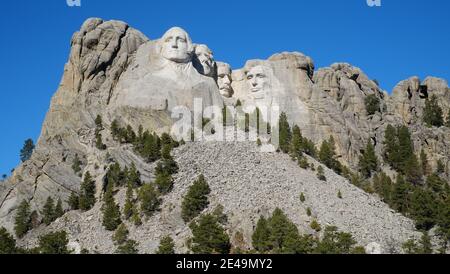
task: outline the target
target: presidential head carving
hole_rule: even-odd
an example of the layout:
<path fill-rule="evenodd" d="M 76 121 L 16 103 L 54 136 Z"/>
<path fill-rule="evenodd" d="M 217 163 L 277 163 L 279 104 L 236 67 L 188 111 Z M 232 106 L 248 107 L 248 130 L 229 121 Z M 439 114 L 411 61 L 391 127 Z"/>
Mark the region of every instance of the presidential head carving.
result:
<path fill-rule="evenodd" d="M 219 89 L 221 95 L 227 98 L 228 98 L 232 97 L 233 93 L 233 91 L 231 85 L 232 81 L 231 74 L 232 73 L 230 65 L 221 62 L 217 62 L 217 82 Z"/>
<path fill-rule="evenodd" d="M 257 65 L 250 68 L 246 73 L 246 77 L 250 92 L 250 98 L 257 100 L 266 98 L 267 94 L 269 91 L 269 78 L 270 74 L 267 68 L 261 65 Z"/>
<path fill-rule="evenodd" d="M 205 45 L 201 44 L 195 46 L 195 60 L 194 64 L 199 72 L 204 75 L 212 77 L 214 73 L 215 65 L 215 64 L 212 51 Z"/>
<path fill-rule="evenodd" d="M 161 39 L 161 55 L 166 59 L 173 62 L 178 63 L 187 63 L 191 61 L 194 48 L 192 41 L 187 32 L 181 28 L 177 27 L 173 27 L 166 32 Z"/>

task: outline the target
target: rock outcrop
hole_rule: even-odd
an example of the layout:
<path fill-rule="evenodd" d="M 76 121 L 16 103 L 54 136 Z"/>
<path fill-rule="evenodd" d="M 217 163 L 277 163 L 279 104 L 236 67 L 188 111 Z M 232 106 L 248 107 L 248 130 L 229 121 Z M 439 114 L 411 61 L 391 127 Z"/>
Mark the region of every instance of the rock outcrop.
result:
<path fill-rule="evenodd" d="M 58 90 L 53 97 L 35 150 L 31 158 L 16 168 L 12 176 L 0 184 L 0 224 L 12 232 L 17 205 L 23 200 L 29 201 L 32 209 L 40 212 L 48 196 L 66 201 L 70 194 L 79 191 L 82 178 L 72 170 L 72 164 L 75 156 L 82 160 L 82 173 L 90 172 L 96 181 L 99 198 L 107 168 L 113 160 L 124 166 L 135 164 L 145 182 L 153 182 L 154 164 L 148 164 L 136 154 L 129 145 L 122 145 L 112 139 L 110 128 L 113 119 L 136 130 L 140 127 L 158 133 L 169 132 L 176 119 L 172 114 L 173 108 L 181 106 L 193 111 L 194 98 L 202 98 L 202 107 L 233 105 L 239 100 L 245 105 L 266 106 L 277 106 L 288 115 L 290 123 L 300 126 L 303 135 L 318 144 L 333 135 L 341 162 L 356 171 L 359 155 L 369 140 L 374 144 L 380 160 L 386 125 L 407 125 L 412 133 L 416 151 L 423 149 L 427 152 L 430 164 L 434 169 L 438 160 L 443 161 L 447 168 L 450 164 L 450 128 L 427 128 L 421 119 L 426 99 L 434 93 L 446 114 L 450 108 L 450 93 L 446 80 L 430 77 L 422 81 L 416 77 L 400 82 L 391 95 L 384 91 L 360 69 L 345 63 L 338 63 L 316 70 L 312 58 L 296 52 L 275 54 L 267 60 L 249 60 L 243 68 L 232 71 L 227 64 L 213 61 L 211 51 L 203 44 L 195 44 L 184 30 L 177 28 L 170 29 L 161 39 L 151 41 L 143 34 L 120 21 L 105 21 L 95 18 L 86 21 L 78 32 L 73 35 L 70 55 Z M 274 153 L 262 154 L 252 143 L 190 143 L 176 151 L 176 157 L 181 169 L 176 178 L 174 191 L 165 198 L 161 212 L 151 218 L 140 228 L 131 231 L 131 236 L 141 243 L 141 252 L 154 252 L 161 235 L 169 233 L 175 237 L 178 251 L 187 252 L 184 243 L 190 232 L 179 216 L 181 198 L 197 175 L 204 173 L 212 188 L 211 207 L 220 203 L 230 217 L 228 232 L 242 231 L 249 248 L 251 232 L 259 215 L 267 215 L 276 207 L 281 207 L 303 232 L 312 233 L 308 225 L 310 218 L 304 213 L 306 205 L 312 208 L 314 216 L 324 225 L 337 225 L 340 229 L 354 233 L 360 244 L 381 247 L 384 252 L 398 252 L 402 241 L 417 236 L 412 221 L 393 212 L 375 196 L 364 193 L 330 170 L 325 171 L 330 183 L 319 182 L 313 173 L 301 169 L 285 155 Z M 103 230 L 100 223 L 100 205 L 87 213 L 70 212 L 47 228 L 43 227 L 34 230 L 22 241 L 21 245 L 32 245 L 36 240 L 36 236 L 51 229 L 66 228 L 74 246 L 110 253 L 113 247 L 110 235 Z M 102 136 L 107 150 L 97 150 L 95 143 L 95 117 L 102 115 L 104 126 Z M 366 113 L 365 100 L 371 94 L 380 100 L 380 109 L 374 114 Z M 305 205 L 299 203 L 298 196 L 303 191 L 309 199 Z M 116 198 L 123 203 L 124 195 L 122 190 Z M 336 199 L 339 190 L 343 193 L 345 199 Z"/>

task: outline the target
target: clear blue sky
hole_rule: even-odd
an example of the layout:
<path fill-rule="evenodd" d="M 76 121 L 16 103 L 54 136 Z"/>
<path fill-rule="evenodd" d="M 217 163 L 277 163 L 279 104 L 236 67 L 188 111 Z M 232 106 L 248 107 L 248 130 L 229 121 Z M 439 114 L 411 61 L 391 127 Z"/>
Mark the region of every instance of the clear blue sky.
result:
<path fill-rule="evenodd" d="M 84 20 L 90 17 L 121 20 L 140 30 L 151 39 L 159 38 L 169 27 L 176 25 L 183 27 L 190 33 L 194 41 L 208 44 L 215 54 L 216 59 L 228 62 L 235 68 L 240 68 L 248 59 L 265 58 L 279 51 L 300 51 L 313 58 L 317 68 L 327 66 L 335 62 L 345 61 L 362 68 L 370 77 L 378 80 L 383 88 L 390 92 L 398 81 L 416 75 L 422 78 L 429 75 L 450 79 L 450 0 L 383 0 L 380 8 L 369 8 L 364 0 L 226 0 L 222 1 L 170 0 L 81 0 L 82 7 L 68 7 L 65 0 L 38 1 L 26 0 L 18 1 L 6 0 L 1 2 L 0 15 L 1 37 L 0 43 L 1 117 L 3 132 L 0 136 L 0 174 L 7 173 L 19 163 L 19 152 L 24 140 L 29 137 L 36 141 L 51 98 L 57 88 L 68 56 L 71 36 L 81 25 Z"/>

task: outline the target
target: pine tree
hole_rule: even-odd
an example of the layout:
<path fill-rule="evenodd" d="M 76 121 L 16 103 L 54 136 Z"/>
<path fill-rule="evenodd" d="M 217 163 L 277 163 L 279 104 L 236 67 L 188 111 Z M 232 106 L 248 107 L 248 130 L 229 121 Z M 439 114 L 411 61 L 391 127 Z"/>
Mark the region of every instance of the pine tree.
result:
<path fill-rule="evenodd" d="M 118 247 L 116 251 L 116 254 L 136 254 L 139 252 L 138 248 L 138 244 L 136 241 L 132 240 L 127 240 L 126 242 Z"/>
<path fill-rule="evenodd" d="M 72 168 L 75 174 L 79 174 L 81 170 L 81 167 L 82 163 L 79 158 L 78 154 L 75 154 L 75 156 L 72 164 Z"/>
<path fill-rule="evenodd" d="M 445 166 L 442 160 L 440 158 L 437 162 L 437 167 L 436 172 L 439 174 L 443 174 L 445 171 Z"/>
<path fill-rule="evenodd" d="M 159 247 L 157 252 L 155 253 L 158 254 L 175 254 L 175 250 L 174 249 L 175 245 L 173 239 L 169 236 L 165 236 L 165 237 L 161 239 Z"/>
<path fill-rule="evenodd" d="M 393 183 L 390 177 L 383 172 L 380 173 L 375 175 L 373 179 L 373 185 L 376 193 L 380 195 L 384 202 L 392 206 Z"/>
<path fill-rule="evenodd" d="M 270 229 L 270 234 L 269 238 L 270 244 L 274 249 L 276 253 L 288 253 L 295 254 L 297 250 L 297 246 L 296 248 L 298 237 L 299 237 L 298 230 L 295 224 L 290 221 L 281 209 L 276 208 L 272 214 L 271 218 L 268 221 L 268 225 Z"/>
<path fill-rule="evenodd" d="M 420 164 L 422 172 L 423 175 L 428 176 L 430 174 L 431 170 L 429 165 L 428 160 L 427 154 L 426 154 L 424 149 L 421 150 L 420 159 Z"/>
<path fill-rule="evenodd" d="M 58 232 L 53 232 L 40 237 L 39 238 L 39 252 L 42 254 L 70 254 L 70 252 L 67 247 L 67 246 L 69 242 L 66 231 L 60 231 Z"/>
<path fill-rule="evenodd" d="M 319 242 L 317 247 L 315 251 L 320 254 L 350 254 L 355 253 L 356 250 L 360 249 L 354 245 L 358 242 L 356 242 L 352 235 L 348 233 L 338 231 L 337 227 L 329 226 L 325 228 L 323 239 Z"/>
<path fill-rule="evenodd" d="M 254 233 L 253 231 L 252 240 L 252 244 L 255 249 L 260 253 L 264 253 L 272 249 L 272 245 L 271 247 L 269 236 L 270 238 L 270 229 L 269 229 L 267 220 L 262 216 L 261 216 L 258 221 Z"/>
<path fill-rule="evenodd" d="M 319 161 L 323 163 L 324 165 L 333 170 L 337 173 L 340 174 L 342 171 L 342 167 L 339 161 L 337 159 L 336 161 L 335 143 L 334 139 L 331 135 L 330 138 L 327 142 L 327 140 L 323 141 L 319 152 Z"/>
<path fill-rule="evenodd" d="M 103 219 L 102 223 L 106 230 L 113 231 L 117 229 L 117 228 L 121 223 L 122 222 L 120 216 L 120 209 L 118 205 L 116 203 L 114 199 L 113 192 L 113 185 L 111 184 L 107 186 L 107 190 L 104 196 L 104 203 L 102 209 L 103 215 Z"/>
<path fill-rule="evenodd" d="M 30 159 L 32 154 L 35 147 L 34 143 L 32 139 L 27 139 L 24 143 L 23 147 L 20 152 L 20 158 L 22 162 L 24 162 Z"/>
<path fill-rule="evenodd" d="M 132 163 L 131 167 L 128 172 L 127 177 L 128 182 L 131 183 L 133 188 L 137 188 L 141 186 L 142 184 L 142 182 L 140 178 L 140 173 L 137 169 L 134 163 Z"/>
<path fill-rule="evenodd" d="M 389 124 L 386 129 L 385 132 L 384 149 L 383 154 L 384 160 L 394 168 L 398 168 L 399 158 L 398 149 L 399 151 L 397 136 L 397 132 L 395 128 L 391 125 Z"/>
<path fill-rule="evenodd" d="M 410 163 L 407 162 L 412 158 L 410 157 L 415 157 L 414 150 L 414 145 L 411 138 L 411 135 L 408 128 L 405 126 L 400 126 L 397 130 L 398 141 L 398 145 L 399 151 L 398 149 L 399 157 L 399 171 L 403 172 L 403 174 L 406 174 L 407 166 L 412 164 Z M 414 165 L 417 164 L 417 159 L 416 157 L 415 161 Z M 415 167 L 418 168 L 418 166 Z"/>
<path fill-rule="evenodd" d="M 118 121 L 115 119 L 111 124 L 111 133 L 114 139 L 114 140 L 118 140 L 119 139 L 120 131 L 120 127 Z"/>
<path fill-rule="evenodd" d="M 54 200 L 50 197 L 48 197 L 43 209 L 43 222 L 47 225 L 54 221 L 55 217 L 54 204 Z"/>
<path fill-rule="evenodd" d="M 98 133 L 104 129 L 103 126 L 102 119 L 103 118 L 99 115 L 98 114 L 95 120 L 96 130 L 96 134 Z"/>
<path fill-rule="evenodd" d="M 152 184 L 144 184 L 139 191 L 139 195 L 138 195 L 141 205 L 141 210 L 145 215 L 150 216 L 157 210 L 158 210 L 160 204 L 160 200 L 157 192 Z"/>
<path fill-rule="evenodd" d="M 157 173 L 155 180 L 155 184 L 157 187 L 159 192 L 164 195 L 165 194 L 169 193 L 172 190 L 173 186 L 173 181 L 172 176 L 168 174 L 169 173 L 162 171 L 164 172 L 161 172 Z"/>
<path fill-rule="evenodd" d="M 13 254 L 17 253 L 18 249 L 17 251 L 16 241 L 12 235 L 3 227 L 0 227 L 0 254 Z"/>
<path fill-rule="evenodd" d="M 124 218 L 127 220 L 129 220 L 133 214 L 134 203 L 133 190 L 132 186 L 130 182 L 128 182 L 128 184 L 126 194 L 126 198 L 123 211 Z"/>
<path fill-rule="evenodd" d="M 191 249 L 196 254 L 229 254 L 231 246 L 229 237 L 226 233 L 224 229 L 213 215 L 208 214 L 200 217 L 198 221 L 190 223 L 190 228 L 193 235 Z"/>
<path fill-rule="evenodd" d="M 371 141 L 369 140 L 365 149 L 363 153 L 360 157 L 359 160 L 359 169 L 362 175 L 366 178 L 372 177 L 371 176 L 373 172 L 378 170 L 378 161 L 377 157 L 375 153 L 375 149 Z"/>
<path fill-rule="evenodd" d="M 372 115 L 376 113 L 376 112 L 380 110 L 380 99 L 374 94 L 370 94 L 372 95 L 368 95 L 365 99 L 365 105 L 368 115 Z"/>
<path fill-rule="evenodd" d="M 71 210 L 78 210 L 79 208 L 79 196 L 72 192 L 67 202 L 68 203 Z"/>
<path fill-rule="evenodd" d="M 96 201 L 95 194 L 95 188 L 96 190 L 95 182 L 92 178 L 90 173 L 86 171 L 85 177 L 81 185 L 79 201 L 79 208 L 84 211 L 87 211 L 91 209 L 94 205 Z"/>
<path fill-rule="evenodd" d="M 293 127 L 292 136 L 290 147 L 290 154 L 293 159 L 300 159 L 301 156 L 302 158 L 303 152 L 303 147 L 302 143 L 303 137 L 301 134 L 300 128 L 296 125 Z"/>
<path fill-rule="evenodd" d="M 433 193 L 427 190 L 423 190 L 417 186 L 412 194 L 411 201 L 410 210 L 411 216 L 416 222 L 416 228 L 420 230 L 428 230 L 432 228 L 436 223 L 437 207 L 436 202 L 436 197 L 434 197 Z"/>
<path fill-rule="evenodd" d="M 182 217 L 185 222 L 189 222 L 190 221 L 201 213 L 209 204 L 208 200 L 208 196 L 211 190 L 203 175 L 200 175 L 198 179 L 193 184 L 189 189 L 186 195 L 183 200 L 182 205 Z"/>
<path fill-rule="evenodd" d="M 59 218 L 64 215 L 64 210 L 62 205 L 62 201 L 59 197 L 58 199 L 55 207 L 54 214 L 54 216 L 55 220 Z"/>
<path fill-rule="evenodd" d="M 396 182 L 393 188 L 392 198 L 392 202 L 395 209 L 400 212 L 403 213 L 407 212 L 409 204 L 408 202 L 409 188 L 402 175 L 400 173 L 397 177 Z"/>
<path fill-rule="evenodd" d="M 96 135 L 96 148 L 100 150 L 105 150 L 107 148 L 105 144 L 103 142 L 102 138 L 102 134 L 98 133 Z"/>
<path fill-rule="evenodd" d="M 423 178 L 422 170 L 415 154 L 414 154 L 408 158 L 405 162 L 404 167 L 404 173 L 406 177 L 406 180 L 411 183 L 416 185 L 422 182 L 422 176 Z"/>
<path fill-rule="evenodd" d="M 279 121 L 279 143 L 281 151 L 285 153 L 288 153 L 290 148 L 291 136 L 291 130 L 286 113 L 282 112 L 280 116 Z"/>
<path fill-rule="evenodd" d="M 300 200 L 303 204 L 304 203 L 306 199 L 304 194 L 303 191 L 300 195 Z"/>
<path fill-rule="evenodd" d="M 327 180 L 325 176 L 323 167 L 321 166 L 319 166 L 317 170 L 317 175 L 318 179 L 322 181 L 326 181 Z"/>
<path fill-rule="evenodd" d="M 15 225 L 14 227 L 15 233 L 18 238 L 22 238 L 29 230 L 31 227 L 31 220 L 30 216 L 31 216 L 29 203 L 25 200 L 23 200 L 19 206 L 15 217 Z"/>
<path fill-rule="evenodd" d="M 431 98 L 426 100 L 425 107 L 423 113 L 423 120 L 426 125 L 430 127 L 433 126 L 440 127 L 444 125 L 443 114 L 442 108 L 440 107 L 438 103 L 438 99 L 436 95 L 432 95 Z"/>
<path fill-rule="evenodd" d="M 120 246 L 121 245 L 125 243 L 128 239 L 129 232 L 125 224 L 123 224 L 123 223 L 119 225 L 115 232 L 113 236 L 113 240 L 115 244 Z"/>

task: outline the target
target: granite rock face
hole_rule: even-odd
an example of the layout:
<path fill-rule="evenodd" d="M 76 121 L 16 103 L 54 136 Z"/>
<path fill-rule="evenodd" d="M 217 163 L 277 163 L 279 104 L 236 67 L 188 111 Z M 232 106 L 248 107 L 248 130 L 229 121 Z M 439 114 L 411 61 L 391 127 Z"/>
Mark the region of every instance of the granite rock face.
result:
<path fill-rule="evenodd" d="M 436 95 L 446 115 L 450 106 L 450 92 L 446 80 L 430 77 L 422 81 L 417 76 L 400 82 L 390 96 L 384 91 L 360 69 L 346 63 L 337 63 L 325 68 L 316 69 L 311 58 L 299 52 L 275 54 L 266 60 L 249 60 L 243 68 L 232 71 L 228 64 L 214 61 L 211 50 L 205 45 L 194 43 L 182 28 L 172 28 L 159 39 L 150 41 L 145 35 L 121 22 L 91 18 L 72 37 L 70 55 L 59 87 L 52 99 L 35 151 L 30 159 L 16 168 L 14 174 L 0 185 L 0 224 L 12 232 L 17 205 L 23 200 L 29 201 L 33 210 L 40 212 L 48 196 L 66 201 L 72 192 L 78 192 L 82 178 L 71 169 L 76 155 L 82 162 L 82 175 L 89 171 L 96 181 L 99 198 L 107 168 L 113 160 L 124 166 L 136 165 L 144 182 L 153 182 L 155 164 L 149 164 L 134 153 L 131 145 L 122 145 L 113 140 L 110 130 L 110 123 L 116 119 L 122 126 L 130 125 L 136 132 L 139 126 L 158 133 L 169 132 L 176 119 L 172 117 L 174 108 L 183 107 L 192 112 L 195 98 L 202 99 L 202 107 L 233 105 L 239 100 L 245 106 L 268 107 L 277 106 L 288 115 L 290 123 L 300 126 L 303 135 L 319 145 L 330 136 L 334 137 L 340 162 L 355 170 L 361 152 L 370 139 L 381 161 L 384 133 L 386 125 L 407 125 L 412 133 L 416 151 L 426 150 L 431 168 L 435 168 L 438 160 L 442 160 L 448 169 L 450 162 L 450 128 L 428 128 L 421 121 L 426 98 Z M 314 216 L 322 225 L 335 225 L 354 234 L 359 243 L 376 252 L 398 252 L 402 241 L 418 235 L 413 226 L 412 221 L 393 212 L 375 196 L 364 193 L 330 170 L 325 170 L 330 183 L 319 182 L 313 172 L 301 169 L 285 155 L 259 152 L 251 142 L 235 142 L 217 143 L 195 142 L 177 149 L 175 155 L 180 167 L 173 192 L 165 197 L 161 212 L 151 218 L 140 229 L 131 229 L 131 236 L 142 244 L 141 252 L 154 252 L 161 236 L 170 233 L 176 239 L 177 251 L 186 252 L 185 241 L 190 233 L 180 216 L 180 202 L 188 187 L 200 173 L 204 173 L 212 189 L 210 211 L 216 204 L 222 204 L 230 218 L 227 229 L 232 235 L 240 230 L 246 241 L 245 249 L 250 247 L 250 235 L 259 215 L 267 215 L 277 207 L 282 208 L 304 233 L 313 233 L 309 228 L 310 218 L 304 213 L 307 206 L 311 207 Z M 70 212 L 47 228 L 42 226 L 32 232 L 20 243 L 25 246 L 35 244 L 38 235 L 52 229 L 67 228 L 72 241 L 71 246 L 109 253 L 113 252 L 112 237 L 101 228 L 100 203 L 87 213 Z M 101 132 L 107 150 L 97 150 L 95 143 L 95 117 L 102 115 L 104 128 Z M 365 99 L 372 94 L 380 101 L 380 110 L 370 115 L 366 112 Z M 305 205 L 300 204 L 298 197 L 302 191 L 309 197 Z M 125 194 L 122 190 L 115 198 L 123 204 Z M 346 196 L 343 200 L 335 198 L 339 190 Z M 318 165 L 312 158 L 308 160 Z"/>

